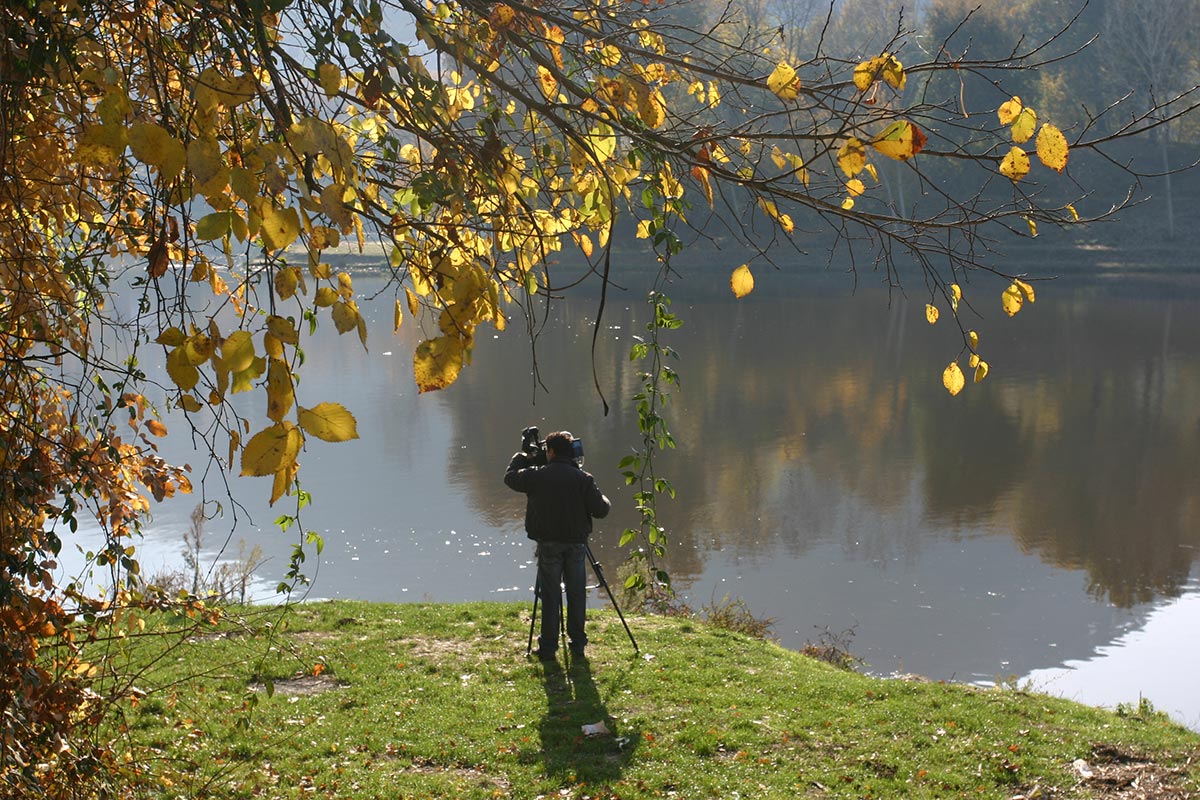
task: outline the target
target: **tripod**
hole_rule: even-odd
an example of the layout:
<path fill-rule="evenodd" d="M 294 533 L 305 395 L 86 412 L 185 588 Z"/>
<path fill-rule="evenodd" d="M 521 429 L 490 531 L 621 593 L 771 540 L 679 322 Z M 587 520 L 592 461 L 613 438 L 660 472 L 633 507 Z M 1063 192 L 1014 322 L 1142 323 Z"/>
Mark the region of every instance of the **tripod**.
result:
<path fill-rule="evenodd" d="M 630 640 L 636 655 L 640 652 L 639 648 L 607 581 L 604 576 L 601 565 L 594 556 L 589 544 L 585 543 L 584 548 L 591 567 L 599 582 L 604 588 Z M 534 596 L 527 650 L 527 655 L 531 654 L 539 600 L 543 589 L 541 585 L 539 567 L 538 576 L 535 580 Z M 562 617 L 565 613 L 565 604 L 560 601 L 560 632 L 565 641 L 566 633 L 565 619 Z M 557 591 L 562 590 L 561 584 Z"/>

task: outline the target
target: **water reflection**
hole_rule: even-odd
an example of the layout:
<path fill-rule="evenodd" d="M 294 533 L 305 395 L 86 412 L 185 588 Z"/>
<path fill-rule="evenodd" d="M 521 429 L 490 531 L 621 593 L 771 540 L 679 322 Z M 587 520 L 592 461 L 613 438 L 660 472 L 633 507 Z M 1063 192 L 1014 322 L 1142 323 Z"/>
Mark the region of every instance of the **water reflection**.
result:
<path fill-rule="evenodd" d="M 1200 538 L 1200 303 L 1186 293 L 1143 299 L 1056 285 L 1040 288 L 1038 304 L 1009 321 L 995 309 L 981 324 L 981 350 L 994 368 L 987 382 L 951 399 L 940 385 L 941 368 L 957 350 L 948 326 L 927 326 L 922 304 L 863 289 L 851 298 L 844 284 L 779 287 L 764 282 L 744 301 L 675 298 L 685 325 L 669 342 L 680 352 L 683 387 L 667 412 L 679 446 L 661 464 L 679 492 L 659 513 L 672 538 L 670 570 L 698 604 L 730 593 L 777 620 L 782 642 L 795 647 L 820 631 L 854 628 L 853 649 L 879 671 L 908 670 L 939 678 L 986 680 L 1083 659 L 1143 624 L 1157 603 L 1186 594 Z M 303 457 L 305 482 L 317 499 L 301 523 L 326 535 L 314 593 L 382 600 L 530 599 L 532 552 L 521 529 L 521 498 L 503 487 L 501 473 L 525 426 L 568 428 L 587 441 L 588 467 L 616 504 L 593 546 L 613 577 L 620 531 L 637 519 L 615 467 L 636 440 L 637 418 L 628 400 L 639 384 L 627 352 L 647 313 L 642 299 L 617 297 L 604 316 L 593 369 L 612 410 L 604 416 L 589 354 L 596 304 L 585 297 L 558 303 L 535 351 L 517 330 L 498 338 L 481 328 L 472 364 L 451 391 L 418 396 L 411 378 L 411 351 L 423 333 L 409 323 L 394 337 L 388 298 L 363 304 L 371 325 L 370 352 L 325 330 L 305 345 L 311 363 L 328 367 L 305 373 L 297 401 L 307 405 L 337 397 L 355 410 L 363 439 L 346 445 L 314 445 Z M 264 508 L 267 487 L 242 480 L 235 491 L 255 522 L 233 532 L 262 545 L 272 559 L 267 568 L 282 574 L 292 542 L 268 524 L 281 510 Z M 194 499 L 161 509 L 150 538 L 162 542 L 180 535 Z M 168 455 L 187 459 L 186 443 L 168 442 Z M 355 284 L 368 297 L 375 290 L 361 277 Z M 535 389 L 534 357 L 544 386 Z"/>

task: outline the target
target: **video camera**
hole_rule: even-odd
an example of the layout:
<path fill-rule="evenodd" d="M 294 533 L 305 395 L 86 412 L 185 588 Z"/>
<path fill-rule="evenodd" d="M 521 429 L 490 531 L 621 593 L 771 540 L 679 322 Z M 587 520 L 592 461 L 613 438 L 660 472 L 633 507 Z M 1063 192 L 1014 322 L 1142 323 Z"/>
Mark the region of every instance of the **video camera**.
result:
<path fill-rule="evenodd" d="M 539 430 L 535 425 L 523 429 L 521 449 L 529 458 L 532 466 L 542 466 L 548 462 L 548 455 L 545 440 L 539 440 Z M 573 460 L 576 466 L 582 468 L 584 461 L 583 439 L 572 436 Z"/>

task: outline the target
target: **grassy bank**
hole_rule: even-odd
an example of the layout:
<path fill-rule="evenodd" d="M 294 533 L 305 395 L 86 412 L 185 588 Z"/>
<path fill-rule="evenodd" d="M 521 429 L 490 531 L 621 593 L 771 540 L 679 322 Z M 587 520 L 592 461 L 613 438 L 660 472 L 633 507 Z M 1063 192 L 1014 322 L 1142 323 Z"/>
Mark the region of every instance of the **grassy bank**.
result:
<path fill-rule="evenodd" d="M 142 664 L 138 687 L 148 693 L 124 710 L 122 742 L 150 763 L 149 787 L 160 796 L 239 798 L 650 798 L 1188 797 L 1200 787 L 1200 738 L 1145 708 L 1111 713 L 1040 695 L 916 681 L 882 680 L 840 670 L 762 641 L 686 620 L 636 616 L 630 620 L 642 652 L 638 658 L 616 616 L 605 610 L 591 613 L 589 661 L 546 666 L 525 657 L 529 607 L 515 604 L 395 605 L 337 602 L 295 607 L 284 615 L 258 610 L 180 643 L 147 630 L 111 649 L 107 657 Z M 588 736 L 583 729 L 598 722 L 608 731 Z"/>

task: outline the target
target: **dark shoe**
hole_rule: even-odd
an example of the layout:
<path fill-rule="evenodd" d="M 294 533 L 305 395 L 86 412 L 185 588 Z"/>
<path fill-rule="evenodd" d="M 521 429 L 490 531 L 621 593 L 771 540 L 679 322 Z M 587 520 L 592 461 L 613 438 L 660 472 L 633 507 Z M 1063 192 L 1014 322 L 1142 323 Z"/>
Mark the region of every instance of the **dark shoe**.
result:
<path fill-rule="evenodd" d="M 540 662 L 552 662 L 556 660 L 556 653 L 552 651 L 535 650 L 534 653 Z"/>

